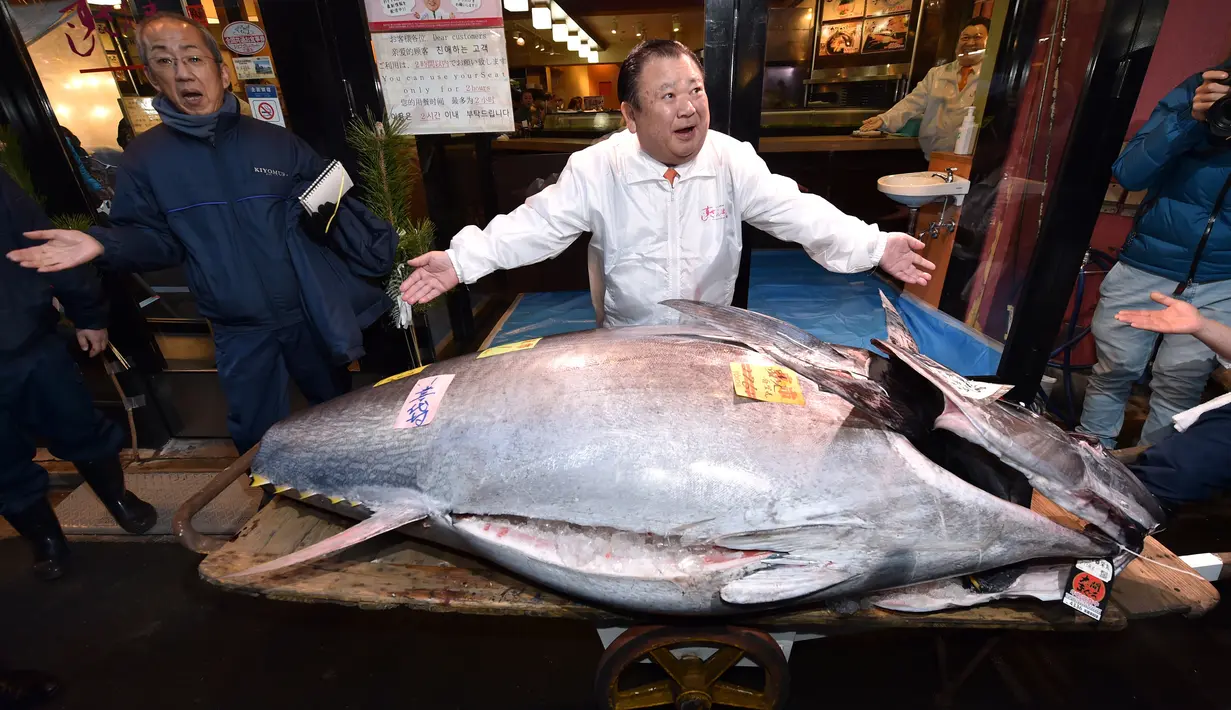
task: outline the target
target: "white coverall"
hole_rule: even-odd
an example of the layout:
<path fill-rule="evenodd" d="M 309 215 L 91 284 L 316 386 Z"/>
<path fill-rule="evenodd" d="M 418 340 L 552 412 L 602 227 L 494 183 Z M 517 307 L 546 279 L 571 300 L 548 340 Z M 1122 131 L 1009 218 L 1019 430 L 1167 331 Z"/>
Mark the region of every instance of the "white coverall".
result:
<path fill-rule="evenodd" d="M 635 135 L 624 131 L 572 155 L 557 181 L 508 214 L 498 216 L 484 229 L 469 225 L 454 237 L 447 252 L 461 282 L 470 284 L 498 269 L 512 269 L 557 256 L 583 232 L 592 232 L 588 256 L 591 293 L 599 325 L 612 326 L 678 323 L 680 314 L 658 303 L 678 297 L 727 306 L 732 301 L 742 245 L 741 222 L 745 221 L 777 238 L 802 244 L 811 258 L 830 270 L 846 273 L 869 270 L 879 263 L 889 235 L 841 211 L 819 196 L 801 193 L 793 180 L 772 174 L 750 144 L 711 130 L 701 151 L 692 162 L 678 167 L 674 186 L 665 177 L 668 168 L 642 151 Z"/>
<path fill-rule="evenodd" d="M 919 132 L 919 141 L 925 156 L 929 158 L 933 151 L 952 151 L 956 145 L 957 134 L 967 108 L 973 106 L 981 67 L 981 63 L 974 65 L 965 87 L 959 91 L 960 63 L 955 61 L 931 69 L 909 94 L 887 111 L 878 116 L 885 122 L 881 129 L 890 133 L 902 129 L 911 119 L 922 116 Z"/>

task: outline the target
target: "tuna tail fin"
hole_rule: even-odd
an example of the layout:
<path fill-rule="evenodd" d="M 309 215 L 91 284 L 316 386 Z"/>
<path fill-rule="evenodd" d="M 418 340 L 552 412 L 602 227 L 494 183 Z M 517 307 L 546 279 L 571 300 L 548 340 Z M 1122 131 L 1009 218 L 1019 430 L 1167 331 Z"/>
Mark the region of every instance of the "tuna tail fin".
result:
<path fill-rule="evenodd" d="M 866 351 L 826 343 L 797 327 L 775 318 L 743 309 L 674 298 L 661 303 L 684 314 L 697 318 L 814 382 L 820 389 L 839 396 L 886 427 L 912 437 L 920 436 L 930 424 L 909 408 L 891 398 L 882 385 L 868 378 L 874 355 Z M 904 335 L 913 344 L 908 332 Z"/>
<path fill-rule="evenodd" d="M 880 296 L 886 318 L 887 340 L 902 350 L 911 353 L 920 353 L 919 347 L 907 328 L 901 315 L 882 290 Z"/>
<path fill-rule="evenodd" d="M 324 540 L 271 561 L 228 575 L 223 579 L 234 579 L 274 572 L 317 559 L 345 549 L 383 533 L 427 517 L 429 511 L 419 506 L 404 506 L 380 510 L 370 517 L 347 529 Z"/>

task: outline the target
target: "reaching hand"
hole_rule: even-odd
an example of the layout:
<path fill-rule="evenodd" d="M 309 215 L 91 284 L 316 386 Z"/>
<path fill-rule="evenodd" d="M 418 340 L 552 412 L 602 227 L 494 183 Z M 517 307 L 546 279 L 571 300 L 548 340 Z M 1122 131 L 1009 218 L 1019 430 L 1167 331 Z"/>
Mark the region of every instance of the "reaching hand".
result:
<path fill-rule="evenodd" d="M 415 270 L 403 282 L 400 287 L 402 301 L 412 305 L 429 301 L 457 286 L 460 280 L 448 255 L 442 251 L 432 251 L 408 262 Z"/>
<path fill-rule="evenodd" d="M 88 353 L 89 358 L 95 357 L 101 353 L 106 349 L 109 340 L 107 328 L 95 330 L 87 329 L 78 329 L 76 332 L 78 342 L 82 350 Z"/>
<path fill-rule="evenodd" d="M 25 236 L 31 239 L 46 241 L 41 245 L 12 251 L 7 254 L 8 258 L 24 267 L 36 269 L 40 272 L 51 272 L 60 271 L 82 265 L 101 255 L 104 250 L 102 245 L 90 235 L 74 230 L 51 229 L 38 231 L 26 232 Z"/>
<path fill-rule="evenodd" d="M 1221 83 L 1229 77 L 1228 73 L 1221 71 L 1207 71 L 1202 74 L 1203 82 L 1198 88 L 1195 93 L 1192 106 L 1192 116 L 1199 121 L 1206 121 L 1206 111 L 1218 100 L 1231 94 L 1231 87 Z"/>
<path fill-rule="evenodd" d="M 1201 328 L 1205 319 L 1193 305 L 1184 301 L 1175 299 L 1158 292 L 1154 292 L 1150 294 L 1153 300 L 1166 306 L 1163 310 L 1147 311 L 1143 310 L 1121 311 L 1116 314 L 1116 319 L 1138 329 L 1167 334 L 1194 334 Z"/>
<path fill-rule="evenodd" d="M 924 249 L 925 244 L 921 241 L 905 234 L 891 234 L 888 238 L 879 266 L 889 274 L 907 284 L 926 285 L 931 279 L 930 271 L 935 269 L 935 265 L 914 252 Z"/>
<path fill-rule="evenodd" d="M 872 131 L 881 129 L 884 124 L 884 122 L 882 118 L 878 116 L 873 116 L 864 121 L 860 128 L 861 131 Z"/>

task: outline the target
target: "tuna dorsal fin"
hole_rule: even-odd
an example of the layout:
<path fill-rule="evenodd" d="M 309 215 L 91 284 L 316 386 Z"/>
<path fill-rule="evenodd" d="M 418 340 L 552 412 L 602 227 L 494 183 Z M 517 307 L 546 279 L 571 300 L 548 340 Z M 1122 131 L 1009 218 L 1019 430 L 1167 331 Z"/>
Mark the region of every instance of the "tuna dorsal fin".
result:
<path fill-rule="evenodd" d="M 916 353 L 920 352 L 917 344 L 907 328 L 900 313 L 881 289 L 880 296 L 886 319 L 887 340 L 902 350 L 908 352 Z"/>
<path fill-rule="evenodd" d="M 422 506 L 405 506 L 384 509 L 344 531 L 319 542 L 274 560 L 226 576 L 225 579 L 233 579 L 274 572 L 317 559 L 345 549 L 383 533 L 427 517 L 428 511 Z"/>
<path fill-rule="evenodd" d="M 780 360 L 797 360 L 818 368 L 854 372 L 867 375 L 866 357 L 862 363 L 853 356 L 858 350 L 847 348 L 839 348 L 824 342 L 802 329 L 770 316 L 742 309 L 682 299 L 671 299 L 660 303 L 686 315 L 697 318 L 757 351 Z"/>
<path fill-rule="evenodd" d="M 822 390 L 837 395 L 888 428 L 910 436 L 918 434 L 920 423 L 911 411 L 891 398 L 880 384 L 867 378 L 871 353 L 857 349 L 833 346 L 790 324 L 772 317 L 741 309 L 686 300 L 675 299 L 661 302 L 666 306 L 701 320 L 812 381 Z"/>
<path fill-rule="evenodd" d="M 758 571 L 725 585 L 719 593 L 724 602 L 734 604 L 749 605 L 788 601 L 815 593 L 849 579 L 851 575 L 843 570 L 806 563 L 778 566 Z"/>

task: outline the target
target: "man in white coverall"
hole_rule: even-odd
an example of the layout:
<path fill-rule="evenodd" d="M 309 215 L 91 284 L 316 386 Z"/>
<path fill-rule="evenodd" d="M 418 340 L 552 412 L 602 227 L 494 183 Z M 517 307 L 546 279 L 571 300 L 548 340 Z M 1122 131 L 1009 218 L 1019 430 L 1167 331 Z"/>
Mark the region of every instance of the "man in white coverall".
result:
<path fill-rule="evenodd" d="M 887 111 L 864 122 L 860 130 L 883 130 L 891 132 L 900 130 L 912 119 L 921 117 L 919 140 L 925 157 L 930 158 L 932 151 L 954 151 L 958 131 L 968 108 L 973 106 L 990 27 L 988 20 L 974 17 L 962 30 L 959 36 L 956 60 L 931 69 L 913 91 Z"/>
<path fill-rule="evenodd" d="M 469 225 L 454 237 L 449 250 L 431 252 L 409 262 L 416 269 L 401 285 L 402 299 L 411 304 L 428 301 L 462 282 L 470 284 L 498 269 L 511 269 L 555 257 L 582 233 L 590 231 L 589 276 L 598 323 L 607 326 L 678 323 L 680 314 L 658 303 L 677 297 L 724 305 L 732 302 L 742 246 L 741 223 L 745 221 L 783 240 L 800 243 L 814 260 L 834 272 L 859 272 L 878 266 L 905 283 L 926 284 L 934 265 L 915 253 L 925 245 L 905 234 L 888 234 L 840 211 L 819 196 L 801 193 L 795 181 L 773 174 L 751 146 L 709 129 L 709 112 L 701 66 L 689 48 L 672 40 L 652 40 L 635 47 L 621 67 L 617 88 L 628 129 L 572 155 L 557 181 L 508 214 L 498 216 L 484 229 Z"/>

